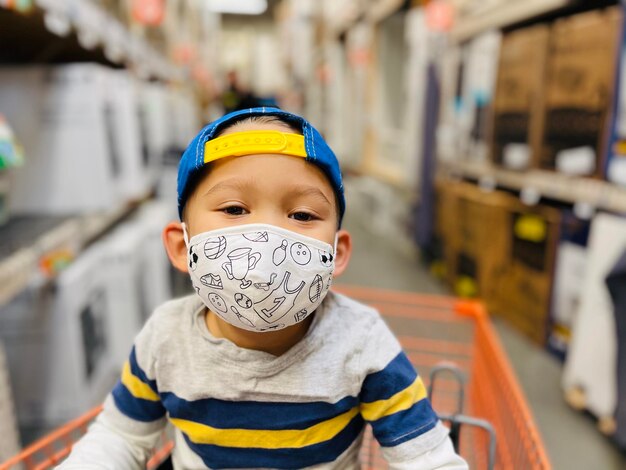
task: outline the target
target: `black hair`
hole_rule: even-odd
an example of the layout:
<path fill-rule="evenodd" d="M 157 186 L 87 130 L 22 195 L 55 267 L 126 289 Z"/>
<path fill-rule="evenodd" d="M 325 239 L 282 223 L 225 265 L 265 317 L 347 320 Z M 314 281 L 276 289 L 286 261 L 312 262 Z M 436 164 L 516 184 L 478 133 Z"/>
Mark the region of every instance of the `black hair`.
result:
<path fill-rule="evenodd" d="M 295 132 L 301 135 L 303 134 L 301 126 L 294 123 L 284 117 L 272 115 L 253 115 L 251 116 L 243 115 L 228 123 L 222 128 L 218 129 L 214 136 L 214 138 L 218 137 L 223 134 L 226 130 L 239 127 L 248 123 L 267 124 L 280 124 L 285 125 Z"/>

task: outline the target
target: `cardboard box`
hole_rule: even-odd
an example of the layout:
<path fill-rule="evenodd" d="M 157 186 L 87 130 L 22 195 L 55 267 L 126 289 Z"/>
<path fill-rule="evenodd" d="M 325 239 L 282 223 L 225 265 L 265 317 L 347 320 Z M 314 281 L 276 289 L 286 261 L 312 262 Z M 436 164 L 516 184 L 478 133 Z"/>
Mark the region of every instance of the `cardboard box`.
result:
<path fill-rule="evenodd" d="M 542 169 L 553 169 L 573 175 L 600 175 L 603 168 L 603 160 L 609 135 L 609 122 L 615 90 L 615 83 L 622 19 L 621 7 L 614 7 L 603 10 L 592 11 L 556 21 L 553 26 L 548 64 L 548 77 L 545 102 L 546 109 L 545 126 L 539 164 Z"/>
<path fill-rule="evenodd" d="M 442 180 L 437 182 L 437 215 L 436 232 L 442 240 L 446 278 L 457 295 L 482 298 L 490 312 L 503 318 L 538 343 L 544 344 L 548 331 L 556 250 L 560 232 L 561 212 L 557 209 L 542 205 L 530 207 L 523 205 L 517 197 L 502 191 L 484 191 L 472 184 Z"/>
<path fill-rule="evenodd" d="M 480 296 L 488 303 L 494 283 L 493 278 L 501 272 L 506 258 L 506 224 L 507 208 L 511 205 L 512 196 L 500 191 L 485 192 L 476 186 L 468 183 L 449 183 L 446 188 L 439 190 L 438 218 L 437 231 L 442 234 L 444 242 L 445 263 L 448 282 L 457 294 L 466 297 Z"/>
<path fill-rule="evenodd" d="M 508 236 L 506 243 L 508 252 L 504 268 L 495 276 L 489 304 L 492 313 L 499 315 L 539 344 L 544 344 L 546 340 L 552 292 L 555 259 L 560 230 L 560 210 L 542 205 L 528 207 L 516 201 L 509 209 L 505 230 Z"/>
<path fill-rule="evenodd" d="M 532 166 L 533 159 L 537 159 L 540 152 L 544 118 L 543 107 L 543 93 L 545 81 L 549 41 L 549 27 L 545 25 L 537 25 L 505 34 L 502 42 L 493 108 L 493 122 L 491 158 L 494 163 L 513 169 L 521 170 Z"/>
<path fill-rule="evenodd" d="M 435 191 L 436 195 L 435 200 L 436 207 L 435 220 L 435 233 L 443 239 L 447 240 L 453 235 L 456 217 L 458 212 L 456 205 L 459 189 L 463 183 L 448 179 L 439 178 L 435 180 Z"/>
<path fill-rule="evenodd" d="M 451 257 L 447 254 L 453 249 L 451 242 L 456 225 L 455 221 L 458 211 L 456 207 L 458 199 L 458 188 L 462 183 L 452 180 L 438 177 L 435 181 L 435 220 L 433 238 L 433 243 L 426 255 L 429 259 L 431 273 L 440 279 L 444 280 L 448 280 L 452 270 Z M 421 246 L 423 255 L 426 247 Z"/>

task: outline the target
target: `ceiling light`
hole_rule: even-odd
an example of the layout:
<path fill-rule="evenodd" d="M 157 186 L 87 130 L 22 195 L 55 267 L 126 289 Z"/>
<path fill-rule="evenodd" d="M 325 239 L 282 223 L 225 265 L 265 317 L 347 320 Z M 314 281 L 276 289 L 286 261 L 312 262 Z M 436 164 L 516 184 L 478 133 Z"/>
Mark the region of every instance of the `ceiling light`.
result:
<path fill-rule="evenodd" d="M 234 14 L 251 15 L 258 15 L 264 13 L 267 9 L 267 0 L 205 0 L 209 10 L 218 13 Z"/>

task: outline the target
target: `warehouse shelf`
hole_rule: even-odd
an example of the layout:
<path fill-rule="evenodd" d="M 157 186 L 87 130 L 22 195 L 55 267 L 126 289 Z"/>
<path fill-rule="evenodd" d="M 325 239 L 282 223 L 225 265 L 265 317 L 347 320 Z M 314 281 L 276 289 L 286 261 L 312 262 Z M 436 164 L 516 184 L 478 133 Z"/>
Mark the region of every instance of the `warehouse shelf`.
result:
<path fill-rule="evenodd" d="M 139 75 L 147 78 L 151 77 L 163 80 L 182 81 L 185 77 L 184 72 L 138 34 L 134 33 L 125 25 L 102 7 L 92 2 L 77 2 L 69 0 L 39 0 L 36 7 L 26 14 L 0 7 L 0 43 L 13 45 L 0 51 L 0 61 L 6 63 L 50 63 L 74 61 L 92 61 L 120 67 L 128 67 L 136 71 Z"/>
<path fill-rule="evenodd" d="M 397 11 L 403 6 L 404 2 L 403 0 L 378 0 L 369 7 L 367 11 L 367 18 L 373 22 L 379 22 L 383 20 Z"/>
<path fill-rule="evenodd" d="M 526 0 L 522 1 L 502 1 L 493 6 L 474 11 L 471 15 L 463 16 L 457 20 L 457 24 L 452 31 L 452 38 L 460 43 L 480 33 L 492 29 L 499 29 L 543 15 L 568 6 L 573 3 L 572 0 Z"/>
<path fill-rule="evenodd" d="M 597 179 L 571 176 L 554 172 L 539 170 L 531 170 L 523 172 L 515 171 L 499 168 L 487 163 L 465 162 L 443 162 L 438 166 L 441 173 L 475 180 L 488 186 L 497 186 L 514 190 L 532 190 L 547 198 L 574 204 L 580 203 L 587 204 L 592 207 L 618 213 L 626 213 L 626 188 Z"/>
<path fill-rule="evenodd" d="M 347 2 L 336 10 L 328 12 L 325 20 L 331 36 L 338 37 L 350 30 L 358 21 L 364 19 L 373 24 L 381 22 L 401 9 L 405 3 L 404 0 L 375 0 L 366 8 L 361 4 Z"/>
<path fill-rule="evenodd" d="M 0 254 L 0 306 L 9 301 L 31 284 L 52 279 L 58 270 L 78 255 L 80 251 L 128 216 L 140 205 L 151 197 L 150 193 L 137 200 L 126 203 L 110 211 L 73 217 L 25 217 L 12 219 L 4 226 L 0 228 L 0 244 L 4 249 Z"/>

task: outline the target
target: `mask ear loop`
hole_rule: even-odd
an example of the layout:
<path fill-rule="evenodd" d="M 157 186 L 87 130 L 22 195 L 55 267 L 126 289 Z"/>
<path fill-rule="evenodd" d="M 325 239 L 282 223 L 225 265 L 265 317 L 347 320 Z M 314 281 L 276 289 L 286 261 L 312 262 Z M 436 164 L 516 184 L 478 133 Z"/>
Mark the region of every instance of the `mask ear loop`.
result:
<path fill-rule="evenodd" d="M 183 236 L 186 247 L 189 248 L 189 239 L 186 224 L 183 222 L 181 222 L 181 226 L 183 230 Z"/>
<path fill-rule="evenodd" d="M 333 253 L 333 257 L 335 257 L 337 252 L 338 237 L 338 233 L 336 233 L 334 243 Z"/>

